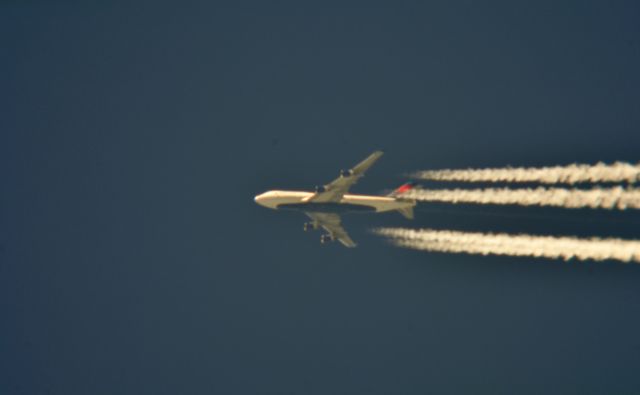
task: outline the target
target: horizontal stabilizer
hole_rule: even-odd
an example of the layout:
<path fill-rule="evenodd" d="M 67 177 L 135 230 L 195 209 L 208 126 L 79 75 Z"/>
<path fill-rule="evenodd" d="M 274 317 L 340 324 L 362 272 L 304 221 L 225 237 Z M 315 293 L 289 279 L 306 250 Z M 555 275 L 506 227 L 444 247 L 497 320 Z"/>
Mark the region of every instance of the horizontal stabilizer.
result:
<path fill-rule="evenodd" d="M 414 211 L 412 205 L 411 207 L 407 207 L 403 208 L 397 210 L 401 215 L 408 219 L 413 219 L 414 217 Z"/>

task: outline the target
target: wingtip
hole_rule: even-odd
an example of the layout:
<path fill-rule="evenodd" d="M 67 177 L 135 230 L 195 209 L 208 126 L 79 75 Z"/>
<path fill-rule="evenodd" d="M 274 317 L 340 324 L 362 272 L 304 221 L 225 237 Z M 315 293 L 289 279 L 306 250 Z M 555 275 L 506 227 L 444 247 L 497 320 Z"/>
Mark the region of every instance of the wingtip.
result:
<path fill-rule="evenodd" d="M 348 248 L 354 248 L 358 246 L 359 245 L 351 240 L 345 240 L 339 239 L 340 243 L 344 246 Z"/>

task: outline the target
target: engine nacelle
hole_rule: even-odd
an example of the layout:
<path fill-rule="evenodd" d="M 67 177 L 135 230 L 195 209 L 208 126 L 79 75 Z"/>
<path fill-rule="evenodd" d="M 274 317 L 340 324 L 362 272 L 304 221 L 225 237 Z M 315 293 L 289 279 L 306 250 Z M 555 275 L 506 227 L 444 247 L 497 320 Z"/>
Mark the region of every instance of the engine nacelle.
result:
<path fill-rule="evenodd" d="M 303 228 L 305 232 L 310 230 L 314 230 L 317 229 L 317 228 L 313 222 L 306 222 L 305 224 L 304 222 Z"/>
<path fill-rule="evenodd" d="M 341 178 L 342 177 L 349 177 L 353 175 L 353 171 L 351 170 L 344 170 L 344 169 L 340 171 Z"/>
<path fill-rule="evenodd" d="M 319 186 L 315 186 L 315 192 L 317 193 L 321 193 L 326 191 L 326 187 L 325 186 L 321 186 L 317 185 Z"/>
<path fill-rule="evenodd" d="M 331 235 L 325 234 L 323 235 L 321 235 L 320 240 L 321 243 L 324 244 L 330 242 L 334 240 L 332 236 L 331 238 Z"/>

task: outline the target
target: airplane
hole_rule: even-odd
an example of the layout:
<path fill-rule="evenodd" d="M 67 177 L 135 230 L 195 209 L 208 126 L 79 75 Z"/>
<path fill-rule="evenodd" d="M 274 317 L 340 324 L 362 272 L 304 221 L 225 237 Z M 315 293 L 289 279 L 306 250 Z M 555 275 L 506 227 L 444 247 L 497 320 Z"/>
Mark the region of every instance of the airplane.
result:
<path fill-rule="evenodd" d="M 413 188 L 416 184 L 412 182 L 404 184 L 386 196 L 357 195 L 348 193 L 351 186 L 356 183 L 373 164 L 383 155 L 383 151 L 376 151 L 352 168 L 348 170 L 341 170 L 338 178 L 328 184 L 321 186 L 316 186 L 314 192 L 273 190 L 255 196 L 255 202 L 265 207 L 273 209 L 290 209 L 303 211 L 312 221 L 304 223 L 304 231 L 322 228 L 328 233 L 322 235 L 320 239 L 322 244 L 337 240 L 346 247 L 356 247 L 355 243 L 341 225 L 341 218 L 339 213 L 362 212 L 380 212 L 397 211 L 408 219 L 413 219 L 413 209 L 417 202 L 413 199 L 403 198 L 403 194 Z"/>

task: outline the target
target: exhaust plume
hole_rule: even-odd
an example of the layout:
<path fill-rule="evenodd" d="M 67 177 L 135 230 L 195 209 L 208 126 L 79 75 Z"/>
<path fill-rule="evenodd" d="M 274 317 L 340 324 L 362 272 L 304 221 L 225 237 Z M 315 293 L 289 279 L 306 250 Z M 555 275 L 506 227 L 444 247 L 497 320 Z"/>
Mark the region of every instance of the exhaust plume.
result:
<path fill-rule="evenodd" d="M 594 165 L 574 164 L 563 166 L 532 168 L 519 167 L 456 170 L 452 169 L 428 171 L 421 171 L 411 174 L 413 178 L 429 180 L 446 181 L 487 182 L 535 182 L 547 184 L 565 183 L 563 184 L 610 182 L 625 182 L 632 184 L 640 181 L 640 164 L 631 164 L 623 162 L 616 162 L 610 165 L 601 162 Z"/>
<path fill-rule="evenodd" d="M 556 259 L 560 258 L 565 260 L 576 259 L 581 261 L 588 260 L 602 261 L 607 260 L 617 260 L 623 262 L 640 262 L 640 241 L 611 238 L 587 238 L 544 236 L 538 236 L 523 234 L 518 235 L 451 231 L 440 231 L 428 229 L 415 230 L 400 228 L 380 228 L 373 230 L 376 234 L 388 237 L 394 245 L 420 250 L 443 252 L 489 255 L 498 255 L 540 257 Z"/>
<path fill-rule="evenodd" d="M 616 209 L 620 210 L 640 208 L 640 189 L 625 189 L 619 186 L 611 188 L 595 188 L 588 190 L 557 188 L 513 189 L 505 188 L 433 190 L 417 189 L 408 191 L 402 196 L 422 201 L 458 203 L 490 204 L 532 206 L 550 206 L 574 209 L 579 208 L 587 208 Z"/>

